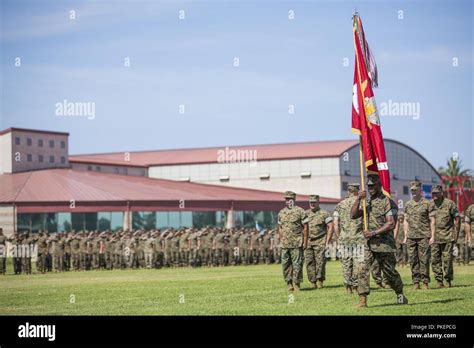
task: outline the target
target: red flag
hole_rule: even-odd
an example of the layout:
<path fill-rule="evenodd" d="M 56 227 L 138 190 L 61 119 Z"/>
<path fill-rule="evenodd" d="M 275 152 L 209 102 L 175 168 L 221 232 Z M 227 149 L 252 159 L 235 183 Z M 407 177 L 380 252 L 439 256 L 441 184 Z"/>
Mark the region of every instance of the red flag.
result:
<path fill-rule="evenodd" d="M 371 69 L 376 71 L 375 62 L 372 56 L 364 56 L 362 46 L 365 52 L 370 52 L 362 28 L 362 23 L 358 15 L 354 15 L 354 25 L 353 30 L 355 50 L 355 66 L 353 92 L 352 113 L 352 131 L 360 135 L 361 145 L 365 161 L 365 165 L 368 173 L 379 175 L 382 186 L 383 193 L 390 197 L 390 177 L 381 129 L 379 117 L 372 87 L 374 83 L 369 76 L 367 65 L 368 61 Z"/>

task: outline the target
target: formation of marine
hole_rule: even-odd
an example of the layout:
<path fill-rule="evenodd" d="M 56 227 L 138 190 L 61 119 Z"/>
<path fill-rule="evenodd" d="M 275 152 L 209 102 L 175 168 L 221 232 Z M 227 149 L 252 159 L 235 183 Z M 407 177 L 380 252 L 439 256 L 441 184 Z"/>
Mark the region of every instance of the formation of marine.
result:
<path fill-rule="evenodd" d="M 324 287 L 326 263 L 331 243 L 337 244 L 337 254 L 342 266 L 342 280 L 348 294 L 359 294 L 358 308 L 365 308 L 370 290 L 369 281 L 372 276 L 377 287 L 391 288 L 395 291 L 397 304 L 408 304 L 408 299 L 404 294 L 402 281 L 396 266 L 410 265 L 413 290 L 430 289 L 430 267 L 438 288 L 451 287 L 454 277 L 453 262 L 468 264 L 471 257 L 471 232 L 474 227 L 474 204 L 470 205 L 461 216 L 454 201 L 444 197 L 441 185 L 433 185 L 431 201 L 423 197 L 420 182 L 414 181 L 410 183 L 412 199 L 406 203 L 402 213 L 392 199 L 382 193 L 380 181 L 378 175 L 368 175 L 367 192 L 361 191 L 358 183 L 348 185 L 348 195 L 336 207 L 332 214 L 319 207 L 319 195 L 309 195 L 309 209 L 305 210 L 295 204 L 296 194 L 288 190 L 284 196 L 286 206 L 278 214 L 278 228 L 274 230 L 258 230 L 254 228 L 233 228 L 229 229 L 212 227 L 157 230 L 115 231 L 85 231 L 62 233 L 17 234 L 7 238 L 0 227 L 0 274 L 5 274 L 5 252 L 8 241 L 12 250 L 14 274 L 32 273 L 31 263 L 34 254 L 38 273 L 106 269 L 182 267 L 218 267 L 222 266 L 281 263 L 285 282 L 289 292 L 299 291 L 302 283 L 304 265 L 310 286 L 316 289 Z M 362 220 L 365 211 L 366 221 Z"/>
<path fill-rule="evenodd" d="M 61 272 L 70 270 L 79 271 L 106 269 L 181 267 L 199 267 L 204 266 L 213 267 L 235 265 L 245 265 L 280 262 L 280 244 L 279 237 L 274 230 L 257 230 L 252 228 L 228 229 L 207 227 L 200 229 L 190 228 L 158 230 L 114 231 L 84 231 L 64 233 L 49 233 L 41 231 L 36 234 L 20 233 L 8 238 L 0 235 L 0 245 L 9 242 L 15 274 L 25 273 L 30 274 L 32 270 L 32 258 L 36 260 L 37 271 L 44 273 L 51 271 Z M 0 272 L 5 274 L 5 267 L 1 267 Z"/>

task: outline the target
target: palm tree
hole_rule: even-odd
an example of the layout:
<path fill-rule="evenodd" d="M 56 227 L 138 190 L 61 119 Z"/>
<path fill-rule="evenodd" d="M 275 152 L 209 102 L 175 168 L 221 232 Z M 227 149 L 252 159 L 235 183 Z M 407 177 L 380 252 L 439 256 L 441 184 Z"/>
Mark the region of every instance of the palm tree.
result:
<path fill-rule="evenodd" d="M 447 160 L 447 168 L 441 167 L 438 168 L 438 172 L 441 176 L 456 177 L 471 177 L 471 169 L 462 169 L 462 160 L 458 159 L 452 157 Z M 446 182 L 447 187 L 457 187 L 457 180 L 450 180 Z M 463 180 L 462 186 L 466 188 L 471 188 L 471 180 Z"/>

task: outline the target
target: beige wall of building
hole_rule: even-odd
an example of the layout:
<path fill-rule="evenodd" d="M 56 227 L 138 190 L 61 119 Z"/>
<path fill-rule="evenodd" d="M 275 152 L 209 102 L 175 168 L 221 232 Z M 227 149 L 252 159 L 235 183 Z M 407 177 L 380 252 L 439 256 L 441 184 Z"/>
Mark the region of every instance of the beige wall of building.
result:
<path fill-rule="evenodd" d="M 92 171 L 106 173 L 125 175 L 138 176 L 148 176 L 148 168 L 133 167 L 110 165 L 106 165 L 90 164 L 70 162 L 71 168 L 75 170 L 86 171 Z"/>
<path fill-rule="evenodd" d="M 13 205 L 0 205 L 0 227 L 3 228 L 3 232 L 5 236 L 9 236 L 13 235 L 15 226 L 16 226 L 16 220 L 15 222 L 16 216 L 15 211 Z"/>
<path fill-rule="evenodd" d="M 12 173 L 12 138 L 11 133 L 5 133 L 7 134 L 0 135 L 0 174 L 7 173 Z"/>
<path fill-rule="evenodd" d="M 33 132 L 13 130 L 10 134 L 11 140 L 11 164 L 13 173 L 34 170 L 52 168 L 65 168 L 69 167 L 68 152 L 68 135 L 64 134 L 41 132 Z"/>

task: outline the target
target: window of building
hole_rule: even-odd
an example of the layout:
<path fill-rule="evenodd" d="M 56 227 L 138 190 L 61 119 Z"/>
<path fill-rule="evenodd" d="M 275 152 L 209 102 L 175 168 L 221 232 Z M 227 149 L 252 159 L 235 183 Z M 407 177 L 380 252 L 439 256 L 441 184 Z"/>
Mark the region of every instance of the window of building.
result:
<path fill-rule="evenodd" d="M 38 155 L 38 161 L 41 163 L 43 163 L 44 159 L 43 155 Z"/>
<path fill-rule="evenodd" d="M 114 173 L 117 174 L 119 174 L 119 170 L 116 166 L 114 169 Z"/>
<path fill-rule="evenodd" d="M 92 171 L 92 166 L 87 166 L 87 170 L 90 171 Z"/>
<path fill-rule="evenodd" d="M 403 186 L 403 193 L 404 195 L 408 195 L 409 194 L 409 190 L 408 186 Z"/>
<path fill-rule="evenodd" d="M 154 212 L 133 212 L 132 215 L 132 228 L 135 229 L 143 229 L 148 230 L 156 228 L 156 213 Z"/>
<path fill-rule="evenodd" d="M 49 159 L 49 163 L 54 163 L 55 159 L 54 156 L 50 156 Z"/>
<path fill-rule="evenodd" d="M 38 139 L 38 145 L 39 147 L 43 147 L 43 140 L 42 139 Z"/>
<path fill-rule="evenodd" d="M 54 140 L 49 140 L 49 146 L 50 148 L 54 148 Z"/>
<path fill-rule="evenodd" d="M 27 154 L 27 162 L 32 162 L 32 155 L 31 154 Z"/>
<path fill-rule="evenodd" d="M 100 172 L 101 171 L 101 167 L 100 166 L 96 166 L 96 171 Z"/>
<path fill-rule="evenodd" d="M 20 145 L 20 138 L 19 137 L 15 137 L 15 145 Z"/>
<path fill-rule="evenodd" d="M 63 155 L 61 158 L 61 164 L 65 164 L 66 163 L 66 159 Z"/>
<path fill-rule="evenodd" d="M 124 168 L 124 174 L 127 175 L 128 175 L 128 168 Z"/>
<path fill-rule="evenodd" d="M 60 145 L 61 143 L 61 149 L 65 149 L 66 145 L 65 147 L 65 141 L 61 141 Z"/>
<path fill-rule="evenodd" d="M 32 139 L 31 138 L 27 138 L 27 146 L 31 146 L 32 144 Z"/>

